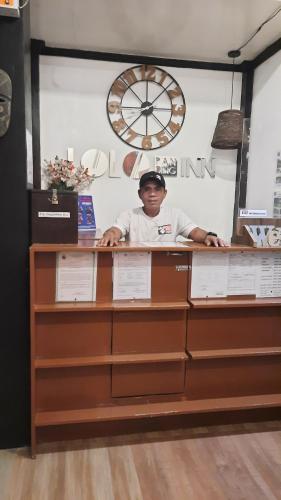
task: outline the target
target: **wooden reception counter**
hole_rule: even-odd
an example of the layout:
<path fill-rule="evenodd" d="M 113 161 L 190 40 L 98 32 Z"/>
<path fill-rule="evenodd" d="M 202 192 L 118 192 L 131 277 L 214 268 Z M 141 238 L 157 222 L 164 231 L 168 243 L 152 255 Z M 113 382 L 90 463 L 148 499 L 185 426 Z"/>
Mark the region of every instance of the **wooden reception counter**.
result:
<path fill-rule="evenodd" d="M 123 243 L 113 248 L 97 248 L 94 242 L 84 240 L 77 245 L 58 245 L 36 244 L 30 248 L 31 291 L 31 321 L 32 455 L 35 456 L 37 443 L 95 435 L 99 433 L 149 429 L 149 421 L 165 427 L 165 419 L 179 415 L 193 415 L 195 426 L 200 414 L 219 415 L 223 412 L 233 413 L 268 408 L 281 408 L 281 297 L 255 298 L 249 295 L 218 298 L 191 298 L 192 255 L 196 252 L 213 253 L 246 252 L 280 252 L 280 249 L 258 249 L 237 245 L 222 249 L 212 248 L 189 243 L 185 246 L 147 247 Z M 58 252 L 98 252 L 95 302 L 56 302 L 56 256 Z M 151 300 L 112 300 L 113 252 L 151 252 Z"/>

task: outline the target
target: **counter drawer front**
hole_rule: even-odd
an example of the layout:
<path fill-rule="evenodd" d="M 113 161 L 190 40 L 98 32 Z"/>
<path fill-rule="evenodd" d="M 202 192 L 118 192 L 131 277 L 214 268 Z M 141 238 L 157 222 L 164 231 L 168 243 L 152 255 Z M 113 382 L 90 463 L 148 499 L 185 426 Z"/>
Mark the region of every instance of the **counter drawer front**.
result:
<path fill-rule="evenodd" d="M 102 402 L 110 401 L 110 393 L 111 379 L 110 366 L 93 366 L 89 367 L 83 367 L 51 369 L 46 370 L 42 369 L 38 370 L 35 390 L 36 398 L 36 411 L 66 410 L 88 408 L 93 407 Z"/>
<path fill-rule="evenodd" d="M 187 362 L 186 385 L 186 393 L 189 399 L 198 399 L 222 397 L 229 397 L 281 393 L 281 355 L 276 356 L 254 357 L 219 359 L 197 360 L 190 360 Z"/>
<path fill-rule="evenodd" d="M 120 312 L 114 313 L 112 353 L 137 353 L 170 352 L 181 352 L 185 350 L 186 336 L 186 311 L 182 310 L 171 310 L 167 311 L 152 311 L 130 312 Z"/>
<path fill-rule="evenodd" d="M 163 394 L 180 393 L 184 392 L 185 365 L 185 361 L 176 361 L 178 362 L 124 365 L 112 366 L 112 397 L 119 397 Z"/>

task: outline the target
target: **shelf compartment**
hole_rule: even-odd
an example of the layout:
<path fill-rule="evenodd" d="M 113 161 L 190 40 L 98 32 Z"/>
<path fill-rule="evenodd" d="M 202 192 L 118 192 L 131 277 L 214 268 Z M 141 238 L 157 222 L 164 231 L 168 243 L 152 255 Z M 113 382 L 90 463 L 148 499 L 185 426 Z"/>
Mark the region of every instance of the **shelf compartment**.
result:
<path fill-rule="evenodd" d="M 186 310 L 157 310 L 148 310 L 144 316 L 142 311 L 122 311 L 114 312 L 113 319 L 112 352 L 116 354 L 125 353 L 177 352 L 180 351 L 185 351 L 186 337 Z"/>
<path fill-rule="evenodd" d="M 37 412 L 35 418 L 35 423 L 36 427 L 41 427 L 92 422 L 112 421 L 138 419 L 149 417 L 170 416 L 184 414 L 242 410 L 249 410 L 253 409 L 281 407 L 281 394 L 270 394 L 250 396 L 194 400 L 187 400 L 168 402 L 141 404 L 118 406 L 107 406 L 77 410 L 45 412 Z"/>
<path fill-rule="evenodd" d="M 35 333 L 35 352 L 37 358 L 78 358 L 83 356 L 100 355 L 111 354 L 111 344 L 112 316 L 111 312 L 106 311 L 84 312 L 80 314 L 73 314 L 68 311 L 59 314 L 51 313 L 38 313 L 36 318 Z"/>
<path fill-rule="evenodd" d="M 281 346 L 281 308 L 233 308 L 219 309 L 215 308 L 209 309 L 190 309 L 187 332 L 187 350 L 190 351 L 230 349 L 247 348 L 272 348 L 276 346 Z"/>
<path fill-rule="evenodd" d="M 176 394 L 184 392 L 185 368 L 185 361 L 175 361 L 173 362 L 125 364 L 112 366 L 112 398 L 135 396 L 157 395 L 164 394 Z"/>
<path fill-rule="evenodd" d="M 229 349 L 205 350 L 189 351 L 189 354 L 193 360 L 209 359 L 232 358 L 246 357 L 269 356 L 274 356 L 278 355 L 281 356 L 281 347 L 262 347 L 260 348 L 243 348 Z"/>
<path fill-rule="evenodd" d="M 88 408 L 103 403 L 111 401 L 111 367 L 106 365 L 90 366 L 66 367 L 62 370 L 58 367 L 51 370 L 38 370 L 35 383 L 35 398 L 37 410 L 47 411 L 66 410 L 73 408 Z"/>
<path fill-rule="evenodd" d="M 105 365 L 133 364 L 138 363 L 152 363 L 170 362 L 186 360 L 188 357 L 186 353 L 182 352 L 176 352 L 172 353 L 160 353 L 138 354 L 123 354 L 115 355 L 93 356 L 84 357 L 64 358 L 35 359 L 35 368 L 40 369 L 46 369 L 70 367 L 86 366 Z"/>
<path fill-rule="evenodd" d="M 242 357 L 230 357 L 202 359 L 189 359 L 186 364 L 186 384 L 185 393 L 189 399 L 196 399 L 230 397 L 251 396 L 261 394 L 272 394 L 281 393 L 281 353 L 275 355 L 252 356 Z"/>
<path fill-rule="evenodd" d="M 34 273 L 32 281 L 32 285 L 35 303 L 44 305 L 48 304 L 52 305 L 55 301 L 56 285 L 56 252 L 65 251 L 76 251 L 74 244 L 67 247 L 57 245 L 52 247 L 57 249 L 55 253 L 51 251 L 44 251 L 44 246 L 41 247 L 43 251 L 31 252 L 31 262 L 34 255 Z M 111 300 L 112 294 L 112 253 L 101 253 L 98 255 L 97 280 L 97 291 L 96 289 L 97 301 L 104 302 Z"/>

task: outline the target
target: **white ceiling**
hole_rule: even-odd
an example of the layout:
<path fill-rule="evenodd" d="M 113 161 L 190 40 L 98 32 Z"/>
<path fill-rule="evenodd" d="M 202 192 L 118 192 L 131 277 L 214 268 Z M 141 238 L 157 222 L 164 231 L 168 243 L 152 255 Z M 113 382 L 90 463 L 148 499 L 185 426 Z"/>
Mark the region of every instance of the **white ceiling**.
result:
<path fill-rule="evenodd" d="M 281 0 L 31 0 L 31 37 L 44 40 L 48 46 L 161 57 L 181 59 L 232 63 L 227 56 L 227 52 L 242 45 L 266 18 L 281 6 Z M 269 22 L 243 50 L 241 57 L 237 62 L 248 59 L 252 59 L 281 36 L 281 11 L 273 20 Z"/>

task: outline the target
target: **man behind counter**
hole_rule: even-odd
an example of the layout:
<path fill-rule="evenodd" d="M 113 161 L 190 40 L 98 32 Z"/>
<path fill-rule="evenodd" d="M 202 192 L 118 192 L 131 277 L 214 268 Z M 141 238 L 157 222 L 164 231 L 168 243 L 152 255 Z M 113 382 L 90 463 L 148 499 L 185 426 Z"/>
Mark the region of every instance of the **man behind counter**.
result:
<path fill-rule="evenodd" d="M 138 194 L 144 206 L 122 212 L 117 219 L 112 227 L 105 231 L 102 238 L 97 243 L 98 246 L 116 246 L 121 237 L 128 236 L 130 241 L 138 242 L 161 241 L 173 242 L 180 235 L 199 243 L 203 243 L 208 246 L 228 246 L 225 242 L 214 233 L 206 231 L 196 226 L 187 216 L 182 210 L 176 208 L 160 207 L 167 193 L 164 176 L 156 171 L 151 171 L 142 175 L 140 179 Z"/>

